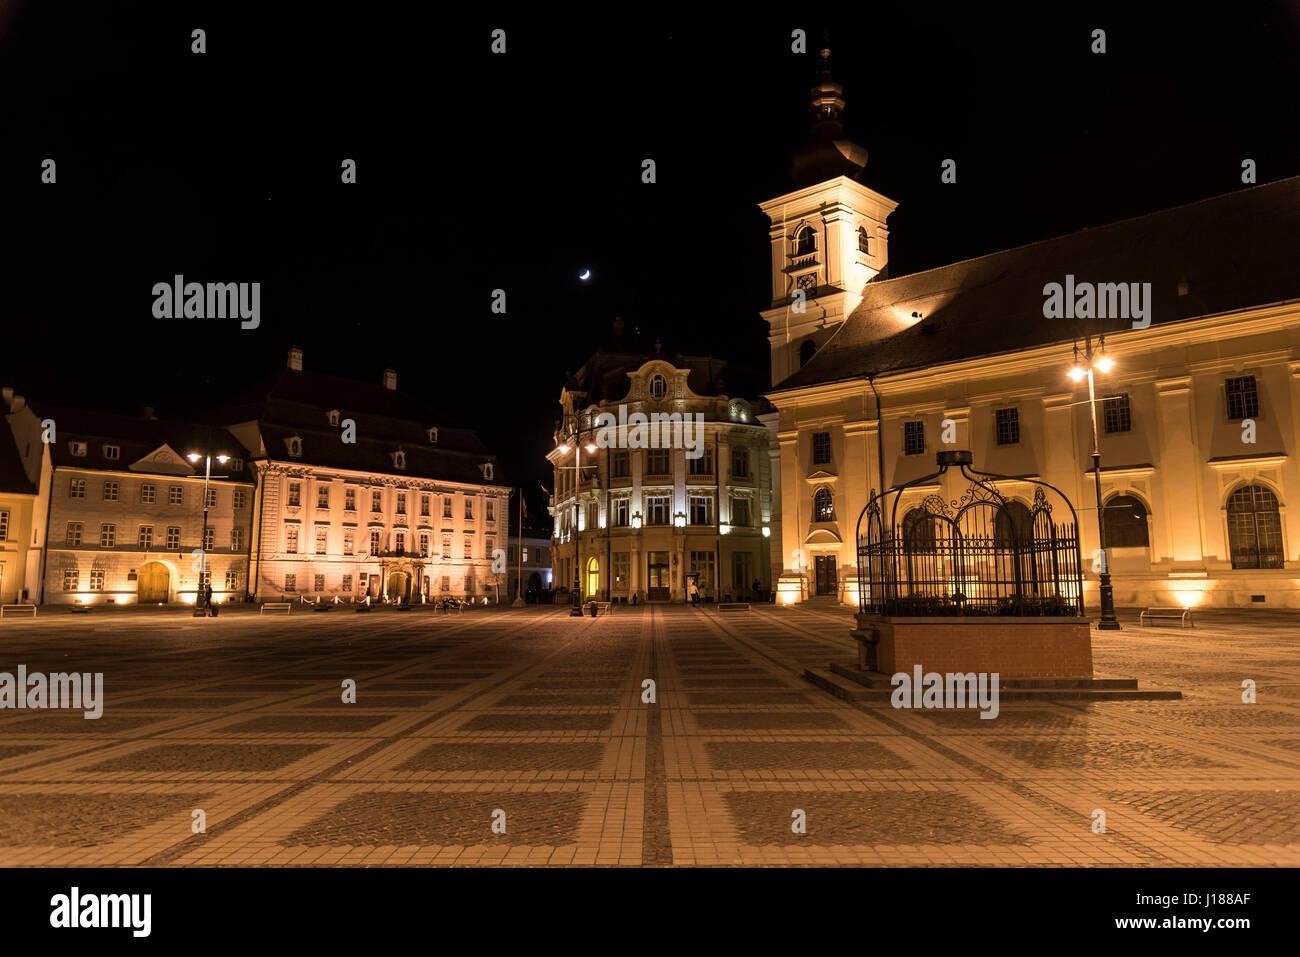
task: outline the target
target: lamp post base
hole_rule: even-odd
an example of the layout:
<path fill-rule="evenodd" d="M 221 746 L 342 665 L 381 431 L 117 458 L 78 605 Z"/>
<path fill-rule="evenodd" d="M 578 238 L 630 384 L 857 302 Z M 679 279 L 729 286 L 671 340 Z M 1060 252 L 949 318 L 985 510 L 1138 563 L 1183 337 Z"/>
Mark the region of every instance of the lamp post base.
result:
<path fill-rule="evenodd" d="M 1099 630 L 1123 630 L 1115 615 L 1112 586 L 1109 581 L 1109 574 L 1102 574 L 1099 587 L 1101 608 L 1101 618 L 1096 625 Z"/>

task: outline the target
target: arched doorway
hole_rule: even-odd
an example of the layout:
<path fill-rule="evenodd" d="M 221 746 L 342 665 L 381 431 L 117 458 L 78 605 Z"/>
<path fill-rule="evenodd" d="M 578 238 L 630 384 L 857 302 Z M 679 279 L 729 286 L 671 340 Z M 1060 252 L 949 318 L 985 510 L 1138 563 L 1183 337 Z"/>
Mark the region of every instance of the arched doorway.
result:
<path fill-rule="evenodd" d="M 1226 505 L 1230 554 L 1233 568 L 1283 568 L 1284 561 L 1279 504 L 1275 495 L 1263 485 L 1246 485 L 1233 492 Z"/>
<path fill-rule="evenodd" d="M 593 557 L 588 560 L 587 567 L 587 571 L 586 598 L 597 598 L 599 589 L 599 565 L 597 559 Z"/>
<path fill-rule="evenodd" d="M 163 562 L 152 561 L 145 564 L 139 571 L 137 579 L 137 602 L 142 603 L 154 603 L 165 602 L 169 601 L 170 579 L 170 570 Z"/>
<path fill-rule="evenodd" d="M 389 577 L 386 595 L 389 600 L 396 599 L 404 602 L 409 599 L 410 585 L 410 575 L 404 572 L 393 572 Z"/>

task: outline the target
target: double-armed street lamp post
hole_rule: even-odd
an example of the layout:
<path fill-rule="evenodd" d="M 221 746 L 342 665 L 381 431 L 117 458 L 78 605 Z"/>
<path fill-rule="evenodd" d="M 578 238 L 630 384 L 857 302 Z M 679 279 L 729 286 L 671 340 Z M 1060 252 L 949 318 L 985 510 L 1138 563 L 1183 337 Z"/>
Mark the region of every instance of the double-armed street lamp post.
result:
<path fill-rule="evenodd" d="M 560 468 L 573 468 L 575 477 L 574 488 L 578 511 L 575 521 L 573 531 L 575 547 L 574 560 L 574 584 L 570 617 L 582 617 L 581 585 L 580 538 L 577 517 L 581 515 L 581 501 L 580 497 L 583 468 L 594 469 L 596 465 L 582 466 L 580 458 L 583 447 L 590 454 L 597 452 L 597 446 L 589 440 L 584 446 L 580 444 L 580 437 L 576 424 L 571 437 L 573 445 L 562 444 L 557 448 L 563 456 L 572 450 L 575 455 L 575 464 L 571 466 L 556 466 Z"/>
<path fill-rule="evenodd" d="M 197 464 L 201 458 L 205 463 L 205 477 L 203 489 L 203 527 L 200 552 L 200 568 L 199 583 L 196 595 L 194 617 L 203 617 L 207 612 L 206 588 L 207 572 L 206 562 L 209 501 L 209 485 L 211 477 L 211 461 L 215 457 L 209 453 L 189 452 L 186 457 L 192 463 Z M 225 464 L 230 458 L 224 454 L 219 454 L 215 456 L 219 464 Z"/>
<path fill-rule="evenodd" d="M 1094 376 L 1094 369 L 1104 373 L 1109 372 L 1116 364 L 1105 352 L 1104 335 L 1099 337 L 1095 354 L 1091 335 L 1085 335 L 1082 356 L 1077 340 L 1074 346 L 1074 364 L 1069 373 L 1071 379 L 1077 383 L 1086 377 L 1088 386 L 1092 439 L 1092 459 L 1097 510 L 1100 552 L 1099 583 L 1101 618 L 1097 626 L 1100 630 L 1122 630 L 1116 616 L 1106 547 L 1105 526 L 1100 478 L 1101 460 Z"/>

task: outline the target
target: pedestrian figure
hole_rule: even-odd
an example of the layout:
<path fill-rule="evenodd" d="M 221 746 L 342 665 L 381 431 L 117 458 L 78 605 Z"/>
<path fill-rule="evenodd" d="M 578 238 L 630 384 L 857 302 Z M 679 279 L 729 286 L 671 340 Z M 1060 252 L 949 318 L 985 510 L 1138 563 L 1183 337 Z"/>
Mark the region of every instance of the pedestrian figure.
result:
<path fill-rule="evenodd" d="M 205 586 L 205 604 L 208 610 L 208 615 L 212 617 L 217 617 L 217 608 L 213 603 L 213 590 L 210 583 Z"/>
<path fill-rule="evenodd" d="M 699 601 L 699 590 L 695 580 L 690 580 L 688 587 L 688 594 L 693 606 L 697 606 Z"/>

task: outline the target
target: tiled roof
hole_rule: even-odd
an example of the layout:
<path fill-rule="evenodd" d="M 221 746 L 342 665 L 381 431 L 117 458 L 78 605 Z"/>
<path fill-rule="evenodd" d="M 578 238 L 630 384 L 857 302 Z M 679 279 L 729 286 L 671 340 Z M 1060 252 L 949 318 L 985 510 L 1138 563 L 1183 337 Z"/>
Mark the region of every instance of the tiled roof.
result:
<path fill-rule="evenodd" d="M 227 455 L 244 460 L 243 470 L 238 473 L 232 471 L 233 462 L 219 466 L 214 462 L 214 472 L 219 468 L 225 479 L 250 482 L 254 481 L 249 452 L 225 429 L 180 421 L 152 419 L 89 411 L 42 402 L 32 402 L 32 410 L 41 418 L 54 420 L 56 441 L 50 445 L 53 465 L 94 470 L 129 470 L 132 464 L 165 444 L 183 457 L 193 451 Z M 85 456 L 73 456 L 70 442 L 85 442 Z M 105 444 L 120 447 L 120 456 L 115 460 L 105 456 Z"/>
<path fill-rule="evenodd" d="M 1152 283 L 1152 326 L 1161 325 L 1242 308 L 1300 298 L 1300 272 L 1295 263 L 1300 244 L 1300 177 L 1294 177 L 1170 209 L 897 278 L 867 284 L 862 302 L 805 366 L 774 387 L 775 391 L 1009 352 L 1056 342 L 1069 343 L 1076 334 L 1132 328 L 1127 319 L 1081 320 L 1043 318 L 1044 285 L 1073 275 L 1076 282 Z"/>
<path fill-rule="evenodd" d="M 284 370 L 222 411 L 220 420 L 231 425 L 256 420 L 269 458 L 288 460 L 288 439 L 297 435 L 302 441 L 301 461 L 311 466 L 473 483 L 504 484 L 495 456 L 488 451 L 476 434 L 420 401 L 386 387 L 316 372 Z M 355 444 L 342 442 L 342 428 L 329 425 L 328 411 L 338 410 L 340 423 L 350 418 L 355 424 Z M 392 454 L 400 449 L 405 455 L 405 469 L 396 468 Z M 486 479 L 480 466 L 493 463 L 493 479 Z M 430 442 L 429 428 L 437 428 L 437 443 Z"/>
<path fill-rule="evenodd" d="M 7 423 L 0 422 L 0 492 L 23 494 L 36 494 L 37 488 L 28 478 L 13 434 Z"/>
<path fill-rule="evenodd" d="M 760 405 L 766 405 L 760 394 L 769 385 L 766 374 L 711 357 L 672 355 L 638 351 L 623 351 L 615 347 L 597 349 L 572 378 L 570 388 L 585 392 L 585 405 L 620 401 L 628 395 L 631 385 L 628 373 L 634 373 L 650 360 L 667 361 L 679 369 L 688 369 L 687 385 L 696 395 L 741 398 Z"/>

